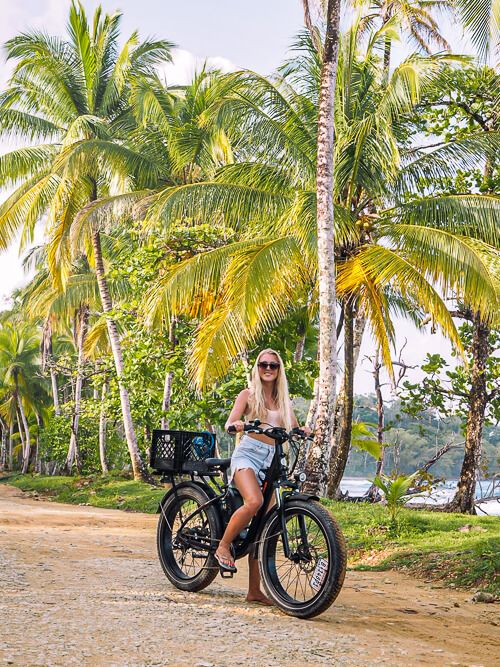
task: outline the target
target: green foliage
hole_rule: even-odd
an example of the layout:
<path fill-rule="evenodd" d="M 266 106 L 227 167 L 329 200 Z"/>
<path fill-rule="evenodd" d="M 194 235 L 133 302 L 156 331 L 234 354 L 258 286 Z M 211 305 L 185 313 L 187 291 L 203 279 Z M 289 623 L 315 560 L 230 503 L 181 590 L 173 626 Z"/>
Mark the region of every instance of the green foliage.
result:
<path fill-rule="evenodd" d="M 409 572 L 413 575 L 444 584 L 476 590 L 480 588 L 500 596 L 500 582 L 498 578 L 498 553 L 500 542 L 500 524 L 497 517 L 469 516 L 465 519 L 459 514 L 414 510 L 402 508 L 399 515 L 400 528 L 396 533 L 389 523 L 386 509 L 379 504 L 333 502 L 325 500 L 324 502 L 340 523 L 348 544 L 350 565 L 355 569 L 373 570 L 398 569 Z M 468 531 L 459 531 L 466 525 L 471 526 Z"/>
<path fill-rule="evenodd" d="M 357 421 L 352 424 L 351 443 L 352 447 L 353 447 L 360 451 L 366 452 L 376 460 L 380 458 L 381 452 L 381 447 L 378 441 L 373 438 L 373 434 L 372 427 L 368 424 Z"/>
<path fill-rule="evenodd" d="M 132 480 L 127 473 L 115 473 L 108 476 L 65 477 L 59 476 L 44 477 L 35 475 L 31 476 L 8 477 L 8 482 L 25 491 L 35 491 L 41 494 L 49 496 L 56 502 L 91 505 L 92 506 L 152 513 L 156 512 L 160 501 L 167 490 Z"/>
<path fill-rule="evenodd" d="M 412 483 L 415 479 L 418 473 L 410 475 L 396 475 L 389 477 L 384 475 L 376 476 L 373 480 L 373 484 L 380 489 L 384 493 L 384 497 L 391 520 L 391 525 L 396 526 L 398 515 L 401 509 L 408 499 L 407 494 Z"/>
<path fill-rule="evenodd" d="M 405 390 L 401 395 L 402 409 L 410 415 L 417 416 L 429 409 L 434 410 L 437 415 L 444 417 L 456 416 L 461 420 L 461 430 L 464 434 L 469 406 L 469 397 L 471 385 L 471 366 L 473 361 L 471 355 L 473 327 L 470 323 L 464 323 L 459 330 L 466 352 L 468 364 L 458 363 L 453 369 L 440 354 L 427 354 L 426 361 L 420 366 L 424 376 L 420 382 L 414 383 L 407 381 L 403 383 Z M 500 422 L 500 360 L 496 353 L 500 347 L 500 330 L 492 329 L 489 335 L 489 343 L 492 353 L 488 357 L 485 371 L 487 402 L 484 424 L 493 426 Z"/>

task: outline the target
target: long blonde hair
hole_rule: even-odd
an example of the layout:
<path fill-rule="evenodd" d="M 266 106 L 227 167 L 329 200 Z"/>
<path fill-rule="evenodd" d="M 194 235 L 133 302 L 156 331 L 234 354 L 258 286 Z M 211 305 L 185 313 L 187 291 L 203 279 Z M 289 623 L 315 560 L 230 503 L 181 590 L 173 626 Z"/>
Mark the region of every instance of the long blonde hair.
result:
<path fill-rule="evenodd" d="M 266 408 L 262 382 L 259 373 L 258 364 L 263 354 L 273 354 L 278 360 L 280 365 L 273 389 L 273 398 L 278 408 L 283 424 L 287 431 L 291 429 L 292 421 L 291 406 L 287 381 L 283 362 L 278 352 L 270 348 L 261 351 L 258 355 L 252 370 L 251 377 L 249 401 L 250 410 L 249 419 L 259 419 L 263 422 L 267 422 L 267 408 Z"/>

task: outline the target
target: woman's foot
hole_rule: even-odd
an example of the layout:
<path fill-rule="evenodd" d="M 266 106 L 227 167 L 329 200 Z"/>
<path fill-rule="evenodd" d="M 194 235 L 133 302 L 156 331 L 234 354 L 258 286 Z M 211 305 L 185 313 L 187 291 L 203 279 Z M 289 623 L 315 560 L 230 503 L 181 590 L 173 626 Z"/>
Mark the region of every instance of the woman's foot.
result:
<path fill-rule="evenodd" d="M 274 602 L 269 598 L 261 591 L 254 593 L 248 593 L 246 597 L 246 602 L 253 602 L 261 604 L 267 606 L 273 606 Z"/>
<path fill-rule="evenodd" d="M 220 542 L 219 546 L 214 555 L 219 564 L 221 570 L 228 572 L 236 573 L 237 569 L 235 565 L 234 559 L 229 548 L 224 544 Z"/>

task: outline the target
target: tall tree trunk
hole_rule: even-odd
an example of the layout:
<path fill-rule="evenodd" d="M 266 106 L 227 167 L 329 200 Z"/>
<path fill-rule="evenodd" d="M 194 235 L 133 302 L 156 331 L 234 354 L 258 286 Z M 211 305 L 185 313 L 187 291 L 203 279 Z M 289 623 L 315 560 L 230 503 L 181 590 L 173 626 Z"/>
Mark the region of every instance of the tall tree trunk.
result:
<path fill-rule="evenodd" d="M 7 458 L 7 426 L 5 422 L 0 418 L 1 437 L 0 452 L 0 469 L 4 470 L 6 466 Z"/>
<path fill-rule="evenodd" d="M 301 361 L 302 360 L 304 351 L 306 335 L 304 334 L 300 336 L 300 337 L 297 341 L 293 357 L 293 361 L 296 363 Z"/>
<path fill-rule="evenodd" d="M 457 489 L 454 497 L 446 508 L 450 511 L 475 514 L 475 496 L 477 477 L 481 459 L 482 441 L 482 433 L 487 403 L 487 392 L 485 371 L 488 358 L 492 351 L 488 338 L 490 331 L 488 326 L 482 321 L 479 313 L 474 313 L 473 318 L 474 329 L 471 352 L 472 359 L 471 378 L 471 388 L 469 396 L 469 407 L 467 419 L 465 439 L 465 452 Z"/>
<path fill-rule="evenodd" d="M 99 449 L 100 461 L 103 475 L 107 475 L 109 471 L 108 461 L 106 455 L 106 431 L 107 423 L 105 401 L 107 393 L 107 380 L 105 376 L 103 383 L 101 394 L 101 402 L 99 424 Z"/>
<path fill-rule="evenodd" d="M 23 456 L 22 473 L 25 474 L 28 472 L 30 459 L 31 449 L 31 440 L 29 427 L 27 419 L 25 414 L 24 409 L 21 398 L 16 389 L 17 400 L 19 409 L 19 413 L 21 418 L 22 426 L 20 424 L 20 431 L 23 426 L 24 427 L 25 437 L 25 444 L 23 448 Z"/>
<path fill-rule="evenodd" d="M 390 68 L 391 52 L 391 38 L 386 36 L 384 45 L 383 64 L 383 81 L 384 85 L 388 85 Z"/>
<path fill-rule="evenodd" d="M 166 371 L 165 376 L 164 387 L 162 405 L 162 411 L 161 428 L 165 430 L 169 428 L 169 421 L 167 418 L 166 414 L 170 407 L 171 396 L 173 375 L 172 371 Z"/>
<path fill-rule="evenodd" d="M 106 280 L 99 231 L 93 228 L 92 235 L 92 242 L 94 253 L 96 274 L 103 310 L 108 315 L 106 320 L 109 338 L 114 360 L 117 376 L 124 429 L 132 467 L 135 479 L 155 483 L 143 462 L 137 442 L 136 436 L 131 414 L 129 394 L 123 380 L 123 356 L 116 322 L 109 315 L 112 309 L 112 302 Z"/>
<path fill-rule="evenodd" d="M 166 370 L 165 376 L 162 406 L 162 413 L 161 428 L 165 430 L 169 428 L 169 421 L 166 414 L 170 408 L 171 397 L 173 376 L 173 371 Z M 176 340 L 175 337 L 175 325 L 176 323 L 175 318 L 172 318 L 169 328 L 169 342 L 172 350 L 175 349 Z"/>
<path fill-rule="evenodd" d="M 385 449 L 383 443 L 384 440 L 383 435 L 385 420 L 384 404 L 380 380 L 380 372 L 382 365 L 380 361 L 378 349 L 375 356 L 373 374 L 376 399 L 377 413 L 377 441 L 380 446 L 380 456 L 377 461 L 376 466 L 375 476 L 380 476 L 383 471 Z M 381 498 L 378 488 L 373 483 L 368 490 L 367 495 L 371 500 L 376 501 Z"/>
<path fill-rule="evenodd" d="M 41 465 L 40 458 L 39 446 L 40 442 L 40 436 L 42 425 L 42 421 L 39 413 L 36 411 L 37 430 L 35 446 L 35 455 L 34 459 L 35 459 L 34 469 L 36 473 L 40 472 Z"/>
<path fill-rule="evenodd" d="M 348 300 L 344 305 L 344 375 L 341 390 L 337 398 L 334 421 L 333 436 L 340 429 L 338 443 L 332 443 L 329 460 L 329 465 L 326 495 L 331 498 L 335 496 L 343 474 L 349 453 L 351 439 L 352 425 L 354 376 L 354 316 L 352 300 Z"/>
<path fill-rule="evenodd" d="M 42 371 L 45 371 L 47 362 L 51 363 L 52 359 L 53 346 L 52 345 L 52 316 L 48 315 L 45 320 L 42 330 L 41 345 L 41 361 Z M 54 369 L 51 366 L 50 371 L 55 416 L 60 416 L 60 410 L 58 394 L 57 380 L 57 376 Z"/>
<path fill-rule="evenodd" d="M 316 182 L 317 204 L 318 271 L 319 293 L 319 359 L 320 363 L 319 380 L 318 410 L 315 439 L 307 454 L 305 491 L 315 493 L 319 491 L 324 472 L 326 454 L 331 433 L 335 401 L 337 360 L 335 271 L 334 236 L 333 184 L 334 164 L 334 105 L 339 43 L 340 0 L 329 0 L 326 18 L 326 33 L 321 74 L 318 123 L 317 164 L 317 178 Z"/>
<path fill-rule="evenodd" d="M 354 377 L 359 357 L 362 340 L 366 325 L 366 318 L 363 310 L 357 313 L 353 323 L 352 307 L 344 307 L 345 316 L 344 325 L 344 347 L 345 363 L 344 376 L 336 404 L 331 446 L 329 457 L 327 488 L 327 497 L 334 498 L 338 496 L 341 480 L 344 473 L 348 458 L 351 444 L 352 424 L 352 418 L 354 403 Z"/>
<path fill-rule="evenodd" d="M 57 381 L 57 375 L 54 369 L 51 367 L 50 371 L 52 391 L 53 397 L 54 411 L 56 416 L 60 416 L 61 414 L 60 406 L 59 401 Z"/>
<path fill-rule="evenodd" d="M 14 421 L 14 417 L 9 425 L 9 429 L 8 452 L 8 465 L 9 471 L 13 471 L 13 443 Z"/>
<path fill-rule="evenodd" d="M 17 397 L 16 400 L 16 417 L 17 425 L 19 436 L 21 443 L 21 457 L 17 456 L 16 464 L 20 464 L 22 467 L 22 461 L 24 456 L 26 439 L 25 438 L 25 433 L 23 428 L 21 416 L 17 404 Z"/>
<path fill-rule="evenodd" d="M 77 330 L 76 334 L 78 354 L 77 367 L 77 375 L 75 385 L 74 407 L 71 426 L 71 432 L 69 448 L 65 466 L 70 475 L 74 461 L 79 475 L 82 470 L 82 465 L 78 437 L 80 410 L 81 412 L 81 397 L 84 377 L 83 372 L 85 360 L 84 351 L 84 344 L 88 328 L 89 314 L 89 307 L 86 303 L 79 307 L 77 318 Z"/>

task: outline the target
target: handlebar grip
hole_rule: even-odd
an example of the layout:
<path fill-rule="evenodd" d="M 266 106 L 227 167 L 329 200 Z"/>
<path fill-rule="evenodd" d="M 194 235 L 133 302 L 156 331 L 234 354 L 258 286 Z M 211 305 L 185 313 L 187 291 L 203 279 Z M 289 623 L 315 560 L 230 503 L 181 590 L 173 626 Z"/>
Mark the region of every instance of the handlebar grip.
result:
<path fill-rule="evenodd" d="M 229 434 L 233 434 L 237 432 L 235 427 L 234 425 L 230 425 L 229 427 L 228 425 L 227 431 Z"/>

